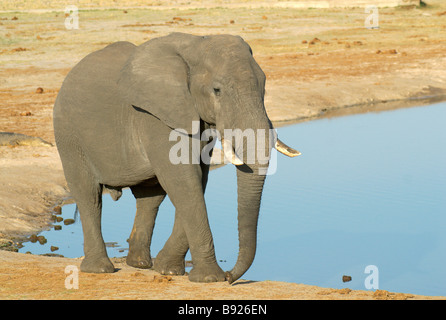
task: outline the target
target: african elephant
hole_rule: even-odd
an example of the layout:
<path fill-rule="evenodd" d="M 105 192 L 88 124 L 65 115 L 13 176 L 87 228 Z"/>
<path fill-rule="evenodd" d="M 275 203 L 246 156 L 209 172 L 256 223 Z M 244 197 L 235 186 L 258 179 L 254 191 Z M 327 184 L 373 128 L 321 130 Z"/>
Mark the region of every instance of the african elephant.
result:
<path fill-rule="evenodd" d="M 85 256 L 80 271 L 93 273 L 114 272 L 114 267 L 107 255 L 101 231 L 102 188 L 108 189 L 115 201 L 120 197 L 122 188 L 129 187 L 136 199 L 137 211 L 129 240 L 128 265 L 140 268 L 152 268 L 150 244 L 158 208 L 167 193 L 175 208 L 175 220 L 172 233 L 153 263 L 153 268 L 163 274 L 185 274 L 184 260 L 187 250 L 191 252 L 193 267 L 189 274 L 189 279 L 196 282 L 235 281 L 250 267 L 255 256 L 257 223 L 265 176 L 262 172 L 268 165 L 268 161 L 248 163 L 245 159 L 250 148 L 258 148 L 268 157 L 274 142 L 277 150 L 294 157 L 298 152 L 271 138 L 272 126 L 264 107 L 265 75 L 254 59 L 250 46 L 239 37 L 230 35 L 198 36 L 174 33 L 167 36 L 153 39 L 138 46 L 128 42 L 116 42 L 85 57 L 70 71 L 63 83 L 54 105 L 54 126 L 56 142 L 70 192 L 78 207 L 83 228 Z M 189 162 L 176 164 L 169 160 L 170 151 L 178 142 L 168 138 L 173 131 L 186 132 L 183 136 L 191 140 L 195 134 L 212 128 L 221 133 L 220 137 L 232 163 L 237 164 L 239 244 L 239 255 L 234 268 L 226 273 L 217 265 L 204 197 L 210 165 L 201 159 L 200 154 L 190 149 Z M 248 146 L 246 140 L 236 136 L 225 139 L 224 129 L 236 129 L 258 131 L 262 128 L 266 133 L 265 143 Z M 199 147 L 204 148 L 214 137 L 199 141 Z"/>

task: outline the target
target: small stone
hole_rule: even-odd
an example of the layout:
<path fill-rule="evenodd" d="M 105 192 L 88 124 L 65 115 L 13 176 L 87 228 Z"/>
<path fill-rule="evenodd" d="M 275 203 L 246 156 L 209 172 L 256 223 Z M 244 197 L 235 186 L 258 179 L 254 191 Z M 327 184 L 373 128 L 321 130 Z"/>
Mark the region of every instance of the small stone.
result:
<path fill-rule="evenodd" d="M 47 243 L 47 239 L 43 236 L 38 236 L 37 239 L 38 242 L 42 245 L 46 243 Z"/>
<path fill-rule="evenodd" d="M 62 210 L 60 206 L 55 206 L 53 209 L 55 213 L 55 214 L 60 215 Z"/>
<path fill-rule="evenodd" d="M 348 288 L 342 288 L 344 289 L 339 289 L 338 292 L 340 294 L 349 294 L 352 290 Z"/>
<path fill-rule="evenodd" d="M 37 95 L 38 94 L 42 94 L 44 91 L 42 87 L 38 87 L 36 90 Z"/>
<path fill-rule="evenodd" d="M 37 242 L 38 240 L 38 238 L 36 234 L 34 234 L 30 236 L 29 240 L 33 243 Z"/>
<path fill-rule="evenodd" d="M 53 252 L 59 250 L 59 247 L 53 246 L 50 247 L 51 252 Z"/>
<path fill-rule="evenodd" d="M 73 219 L 65 219 L 64 222 L 65 225 L 69 225 L 74 223 L 76 221 Z"/>
<path fill-rule="evenodd" d="M 388 291 L 384 290 L 377 290 L 373 293 L 373 297 L 377 299 L 387 299 L 390 295 L 390 293 Z"/>
<path fill-rule="evenodd" d="M 342 280 L 344 282 L 348 282 L 352 280 L 352 277 L 347 275 L 343 275 Z"/>
<path fill-rule="evenodd" d="M 62 230 L 62 226 L 60 225 L 55 225 L 54 228 L 54 230 Z"/>

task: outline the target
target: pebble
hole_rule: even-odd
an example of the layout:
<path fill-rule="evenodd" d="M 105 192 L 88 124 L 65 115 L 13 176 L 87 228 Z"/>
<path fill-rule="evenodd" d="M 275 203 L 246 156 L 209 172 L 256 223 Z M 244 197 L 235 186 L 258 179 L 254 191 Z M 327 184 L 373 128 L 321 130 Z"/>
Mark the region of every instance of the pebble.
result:
<path fill-rule="evenodd" d="M 43 236 L 37 236 L 37 241 L 42 245 L 46 243 L 47 243 L 47 239 Z"/>
<path fill-rule="evenodd" d="M 61 212 L 62 210 L 60 206 L 55 206 L 53 209 L 55 214 L 59 215 L 63 212 Z"/>
<path fill-rule="evenodd" d="M 65 219 L 64 222 L 65 225 L 69 225 L 74 223 L 76 221 L 73 219 Z"/>

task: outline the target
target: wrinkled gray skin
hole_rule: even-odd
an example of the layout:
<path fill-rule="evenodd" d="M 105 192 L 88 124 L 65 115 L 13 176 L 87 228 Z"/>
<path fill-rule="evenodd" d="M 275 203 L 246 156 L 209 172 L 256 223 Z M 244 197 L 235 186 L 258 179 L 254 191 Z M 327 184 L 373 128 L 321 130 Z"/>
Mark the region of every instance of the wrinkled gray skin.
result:
<path fill-rule="evenodd" d="M 260 168 L 269 164 L 237 165 L 239 242 L 240 246 L 238 259 L 233 269 L 225 274 L 217 263 L 204 198 L 209 166 L 205 164 L 172 164 L 169 160 L 169 151 L 178 141 L 168 141 L 172 129 L 182 128 L 191 133 L 192 120 L 201 121 L 201 131 L 214 125 L 222 133 L 224 128 L 251 129 L 270 129 L 271 125 L 263 105 L 265 76 L 253 57 L 250 47 L 239 36 L 221 35 L 204 37 L 175 33 L 136 46 L 128 42 L 117 42 L 87 56 L 72 69 L 63 83 L 54 107 L 54 126 L 56 141 L 70 191 L 78 206 L 83 228 L 85 257 L 81 265 L 81 271 L 94 273 L 113 272 L 115 268 L 107 256 L 101 232 L 101 196 L 104 187 L 110 190 L 113 198 L 118 199 L 123 187 L 130 187 L 137 202 L 137 211 L 129 242 L 128 265 L 140 268 L 151 268 L 150 242 L 158 208 L 167 194 L 177 210 L 172 234 L 154 261 L 154 269 L 163 274 L 181 275 L 185 273 L 184 256 L 190 248 L 193 264 L 189 279 L 197 282 L 234 281 L 244 274 L 252 263 L 255 253 L 258 215 L 265 176 L 258 174 Z M 271 149 L 268 136 L 262 152 L 268 155 Z M 202 147 L 209 142 L 201 142 Z"/>

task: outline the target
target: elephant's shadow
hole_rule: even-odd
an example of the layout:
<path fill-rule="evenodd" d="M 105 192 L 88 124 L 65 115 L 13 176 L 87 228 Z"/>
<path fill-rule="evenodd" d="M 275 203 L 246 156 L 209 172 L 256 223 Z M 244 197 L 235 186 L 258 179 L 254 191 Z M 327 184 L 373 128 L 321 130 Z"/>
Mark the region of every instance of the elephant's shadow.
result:
<path fill-rule="evenodd" d="M 231 286 L 241 285 L 245 285 L 259 282 L 260 281 L 250 280 L 244 280 L 242 279 L 237 281 L 230 285 L 233 285 Z"/>

